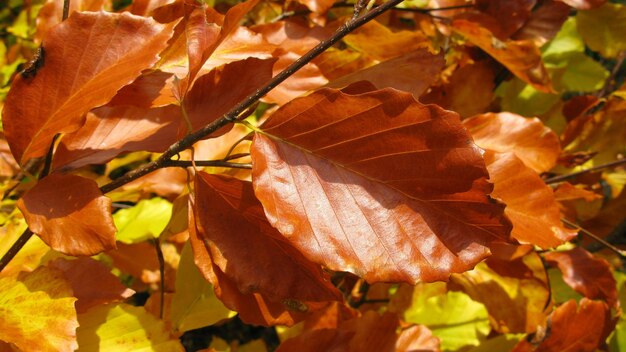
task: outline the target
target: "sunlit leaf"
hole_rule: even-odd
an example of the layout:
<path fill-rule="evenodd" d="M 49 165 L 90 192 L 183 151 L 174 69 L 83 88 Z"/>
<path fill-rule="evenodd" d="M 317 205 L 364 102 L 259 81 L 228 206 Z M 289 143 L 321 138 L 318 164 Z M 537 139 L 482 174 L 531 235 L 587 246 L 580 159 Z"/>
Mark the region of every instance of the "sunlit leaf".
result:
<path fill-rule="evenodd" d="M 463 121 L 463 125 L 469 130 L 476 144 L 482 148 L 501 153 L 512 152 L 529 167 L 539 173 L 550 170 L 555 164 L 561 150 L 558 136 L 548 128 L 537 118 L 525 118 L 515 114 L 502 112 L 504 113 L 488 113 L 479 115 Z"/>
<path fill-rule="evenodd" d="M 154 197 L 154 198 L 143 200 L 132 207 L 127 209 L 120 209 L 113 215 L 113 219 L 118 230 L 116 237 L 118 241 L 129 244 L 156 238 L 160 235 L 169 221 L 172 210 L 172 204 L 163 198 Z"/>
<path fill-rule="evenodd" d="M 461 292 L 445 292 L 445 284 L 440 283 L 432 284 L 419 284 L 413 289 L 410 304 L 403 313 L 403 319 L 408 322 L 426 325 L 432 331 L 433 335 L 441 339 L 441 350 L 455 350 L 468 345 L 479 345 L 491 330 L 487 311 L 484 305 L 474 301 L 467 295 Z"/>
<path fill-rule="evenodd" d="M 3 124 L 12 152 L 22 165 L 30 158 L 44 155 L 55 133 L 67 133 L 75 131 L 82 125 L 84 113 L 97 106 L 102 105 L 112 98 L 119 89 L 133 80 L 144 70 L 156 62 L 158 53 L 164 48 L 171 34 L 173 24 L 161 25 L 151 19 L 134 16 L 127 13 L 117 14 L 105 12 L 76 12 L 67 20 L 50 30 L 45 39 L 42 67 L 29 78 L 21 76 L 16 78 L 8 95 L 3 112 Z"/>
<path fill-rule="evenodd" d="M 324 89 L 286 105 L 271 116 L 256 135 L 252 147 L 254 187 L 270 222 L 290 242 L 311 260 L 336 270 L 353 272 L 369 281 L 430 281 L 446 279 L 450 273 L 468 270 L 488 254 L 487 245 L 494 240 L 507 240 L 508 225 L 501 215 L 501 206 L 488 198 L 491 187 L 486 180 L 486 170 L 479 152 L 459 123 L 458 116 L 432 105 L 425 106 L 416 102 L 411 95 L 390 89 L 371 91 L 371 86 L 352 86 L 343 91 Z"/>
<path fill-rule="evenodd" d="M 607 3 L 600 7 L 587 11 L 579 11 L 576 17 L 578 29 L 585 42 L 592 50 L 600 52 L 604 56 L 610 58 L 616 57 L 621 52 L 626 50 L 626 38 L 623 33 L 626 33 L 626 6 L 619 4 Z"/>
<path fill-rule="evenodd" d="M 425 48 L 429 46 L 429 42 L 427 38 L 423 33 L 414 31 L 407 31 L 405 30 L 394 32 L 377 21 L 371 21 L 346 36 L 343 40 L 348 46 L 357 51 L 365 53 L 376 60 L 383 61 L 397 57 L 416 50 Z"/>
<path fill-rule="evenodd" d="M 18 206 L 24 215 L 30 229 L 52 248 L 65 254 L 72 255 L 93 255 L 109 249 L 115 248 L 115 227 L 111 214 L 111 200 L 103 195 L 93 180 L 70 174 L 66 175 L 54 173 L 41 180 L 18 201 Z"/>
<path fill-rule="evenodd" d="M 30 273 L 22 273 L 16 277 L 8 277 L 0 278 L 0 340 L 14 344 L 23 351 L 35 350 L 40 351 L 74 351 L 78 346 L 76 340 L 76 329 L 78 325 L 74 303 L 76 299 L 73 295 L 71 286 L 65 279 L 61 271 L 45 267 L 41 267 Z"/>
<path fill-rule="evenodd" d="M 506 203 L 505 213 L 514 225 L 510 235 L 522 243 L 532 244 L 544 248 L 555 247 L 577 236 L 577 231 L 563 227 L 561 220 L 561 213 L 551 188 L 532 170 L 523 164 L 521 160 L 512 153 L 494 153 L 489 151 L 484 155 L 491 178 L 495 185 L 492 195 Z"/>
<path fill-rule="evenodd" d="M 474 44 L 478 46 L 509 69 L 514 74 L 521 79 L 530 84 L 538 90 L 548 93 L 552 92 L 551 80 L 543 64 L 539 50 L 533 42 L 525 40 L 517 41 L 500 41 L 488 30 L 475 23 L 464 20 L 455 20 L 453 23 L 454 30 L 461 34 Z"/>
<path fill-rule="evenodd" d="M 163 322 L 146 312 L 144 308 L 131 306 L 127 304 L 111 304 L 93 307 L 78 317 L 81 326 L 77 329 L 77 338 L 80 351 L 110 351 L 114 350 L 135 351 L 156 351 L 171 352 L 184 350 L 178 339 L 173 338 L 166 329 Z"/>
<path fill-rule="evenodd" d="M 43 257 L 50 251 L 50 247 L 45 244 L 38 236 L 32 236 L 29 240 L 1 272 L 0 276 L 10 276 L 21 271 L 31 271 L 37 268 L 40 264 Z M 3 257 L 27 227 L 23 220 L 9 220 L 0 227 L 0 255 Z"/>
<path fill-rule="evenodd" d="M 212 285 L 203 277 L 194 263 L 193 256 L 190 245 L 186 245 L 183 249 L 178 269 L 176 283 L 176 290 L 171 302 L 171 320 L 175 331 L 183 332 L 203 327 L 212 325 L 221 320 L 229 318 L 237 314 L 227 309 L 223 304 L 215 295 Z"/>

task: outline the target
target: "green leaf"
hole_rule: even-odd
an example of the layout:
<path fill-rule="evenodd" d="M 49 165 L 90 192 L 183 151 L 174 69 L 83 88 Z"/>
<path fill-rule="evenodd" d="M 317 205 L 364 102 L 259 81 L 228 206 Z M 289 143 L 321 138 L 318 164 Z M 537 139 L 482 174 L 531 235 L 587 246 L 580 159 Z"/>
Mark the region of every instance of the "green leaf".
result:
<path fill-rule="evenodd" d="M 586 44 L 593 50 L 599 52 L 605 57 L 610 58 L 614 58 L 622 51 L 626 50 L 626 6 L 608 3 L 598 8 L 587 11 L 579 11 L 576 17 L 578 30 Z"/>
<path fill-rule="evenodd" d="M 496 95 L 502 98 L 501 102 L 502 110 L 518 114 L 527 117 L 532 117 L 542 115 L 550 110 L 550 108 L 560 100 L 559 96 L 555 94 L 550 94 L 541 92 L 517 78 L 501 84 L 496 91 Z"/>
<path fill-rule="evenodd" d="M 608 78 L 610 74 L 602 65 L 583 53 L 575 53 L 570 56 L 567 61 L 560 82 L 564 89 L 568 91 L 591 92 L 602 88 L 606 79 Z"/>
<path fill-rule="evenodd" d="M 215 295 L 213 287 L 210 283 L 206 281 L 194 263 L 193 254 L 188 241 L 182 251 L 177 273 L 176 278 L 176 291 L 173 297 L 171 305 L 171 319 L 174 331 L 183 332 L 211 325 L 221 320 L 233 317 L 237 313 L 227 309 Z"/>
<path fill-rule="evenodd" d="M 129 244 L 141 242 L 153 238 L 157 238 L 165 228 L 170 218 L 172 210 L 172 204 L 166 200 L 156 197 L 147 200 L 143 200 L 137 203 L 134 207 L 127 209 L 121 209 L 113 215 L 114 222 L 118 230 L 116 237 L 118 241 Z"/>
<path fill-rule="evenodd" d="M 564 60 L 568 57 L 575 53 L 584 53 L 584 43 L 577 30 L 575 18 L 569 18 L 563 25 L 561 29 L 557 34 L 554 39 L 547 44 L 542 49 L 542 56 L 544 63 L 555 65 Z"/>
<path fill-rule="evenodd" d="M 443 286 L 445 290 L 445 283 L 435 283 L 431 284 L 418 284 L 413 293 L 413 300 L 411 305 L 404 313 L 404 320 L 408 322 L 425 325 L 431 330 L 433 334 L 441 339 L 441 350 L 456 350 L 462 347 L 470 345 L 478 346 L 491 330 L 486 308 L 483 304 L 473 301 L 467 294 L 460 292 L 450 292 L 438 294 Z"/>
<path fill-rule="evenodd" d="M 83 352 L 98 351 L 161 351 L 166 352 L 185 351 L 180 343 L 168 333 L 163 322 L 151 315 L 142 307 L 136 307 L 125 304 L 110 304 L 95 307 L 78 316 L 80 326 L 77 331 L 79 351 Z"/>
<path fill-rule="evenodd" d="M 583 296 L 581 295 L 564 282 L 562 275 L 559 269 L 555 268 L 547 269 L 553 300 L 557 303 L 563 303 L 571 299 L 575 299 L 578 303 Z"/>

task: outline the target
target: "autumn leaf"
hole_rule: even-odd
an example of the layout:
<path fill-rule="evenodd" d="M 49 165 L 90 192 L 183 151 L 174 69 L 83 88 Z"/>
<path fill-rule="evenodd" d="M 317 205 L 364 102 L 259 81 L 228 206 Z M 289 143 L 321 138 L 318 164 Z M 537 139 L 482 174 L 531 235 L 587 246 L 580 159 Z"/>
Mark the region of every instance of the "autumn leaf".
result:
<path fill-rule="evenodd" d="M 582 11 L 577 14 L 577 28 L 585 42 L 592 50 L 600 52 L 604 57 L 613 58 L 626 49 L 626 40 L 623 35 L 626 31 L 626 6 L 619 4 L 607 3 L 602 6 L 588 11 Z"/>
<path fill-rule="evenodd" d="M 458 116 L 434 106 L 425 106 L 416 102 L 411 95 L 390 89 L 371 91 L 370 87 L 352 86 L 343 91 L 324 89 L 286 105 L 271 116 L 256 134 L 252 148 L 254 187 L 270 222 L 290 242 L 311 260 L 338 271 L 350 271 L 370 281 L 403 281 L 408 282 L 444 280 L 452 273 L 466 271 L 489 254 L 487 247 L 491 241 L 508 239 L 508 225 L 501 212 L 502 208 L 487 197 L 492 187 L 486 181 L 486 170 L 479 152 L 459 123 Z"/>
<path fill-rule="evenodd" d="M 20 76 L 16 78 L 8 95 L 3 111 L 3 126 L 14 156 L 23 165 L 28 159 L 44 155 L 55 133 L 71 133 L 83 124 L 83 115 L 93 107 L 105 104 L 123 86 L 132 82 L 141 72 L 156 62 L 158 55 L 171 35 L 173 24 L 161 25 L 150 19 L 135 16 L 127 13 L 119 14 L 103 12 L 75 13 L 66 21 L 50 30 L 45 38 L 43 46 L 42 67 L 30 77 Z"/>
<path fill-rule="evenodd" d="M 542 62 L 539 49 L 531 41 L 514 41 L 510 40 L 502 41 L 497 38 L 488 30 L 475 23 L 464 20 L 454 20 L 452 29 L 464 36 L 510 70 L 511 72 L 524 81 L 530 84 L 539 91 L 549 93 L 553 92 L 550 78 Z"/>
<path fill-rule="evenodd" d="M 22 212 L 31 230 L 53 249 L 68 255 L 94 255 L 103 251 L 115 248 L 115 228 L 111 214 L 111 200 L 103 195 L 93 180 L 70 174 L 66 175 L 54 173 L 41 180 L 19 200 L 17 205 Z"/>
<path fill-rule="evenodd" d="M 236 313 L 226 308 L 223 304 L 215 295 L 212 285 L 208 283 L 196 267 L 190 245 L 186 245 L 182 251 L 176 279 L 176 289 L 171 304 L 171 313 L 170 318 L 172 322 L 174 331 L 183 332 L 208 326 L 215 324 L 221 320 L 233 317 Z"/>
<path fill-rule="evenodd" d="M 251 183 L 232 178 L 213 176 L 199 172 L 195 182 L 196 190 L 196 211 L 200 215 L 197 220 L 202 230 L 201 234 L 210 251 L 212 261 L 226 275 L 236 282 L 241 292 L 259 292 L 269 299 L 276 301 L 285 300 L 316 301 L 336 300 L 340 298 L 340 294 L 332 285 L 319 267 L 311 263 L 299 252 L 290 245 L 266 220 L 261 204 L 255 197 Z M 280 281 L 275 280 L 276 275 L 282 277 Z M 248 246 L 249 243 L 255 243 L 253 247 Z"/>
<path fill-rule="evenodd" d="M 76 340 L 76 329 L 78 325 L 74 303 L 76 299 L 73 295 L 72 289 L 61 271 L 47 267 L 40 267 L 31 273 L 23 272 L 16 277 L 0 277 L 0 340 L 15 344 L 20 350 L 55 351 L 74 351 L 78 346 Z"/>
<path fill-rule="evenodd" d="M 93 307 L 86 312 L 78 315 L 80 326 L 77 331 L 78 345 L 81 351 L 106 351 L 118 349 L 129 351 L 146 350 L 167 352 L 184 351 L 183 347 L 177 339 L 173 338 L 165 328 L 164 323 L 150 314 L 142 307 L 135 307 L 127 304 L 119 303 Z"/>
<path fill-rule="evenodd" d="M 616 308 L 619 304 L 617 293 L 616 282 L 612 272 L 612 268 L 606 260 L 596 257 L 582 248 L 579 247 L 568 251 L 558 252 L 549 252 L 544 255 L 547 261 L 552 264 L 556 264 L 563 274 L 563 280 L 570 286 L 578 292 L 590 299 L 603 299 L 611 306 Z"/>
<path fill-rule="evenodd" d="M 532 335 L 522 341 L 514 348 L 512 352 L 524 352 L 528 351 L 541 352 L 580 351 L 593 351 L 600 347 L 614 326 L 611 320 L 609 308 L 604 302 L 593 301 L 583 297 L 578 307 L 573 299 L 556 308 L 550 318 L 550 333 L 541 336 L 537 335 L 532 340 Z"/>
<path fill-rule="evenodd" d="M 110 269 L 103 264 L 93 259 L 86 257 L 82 257 L 74 260 L 69 260 L 62 258 L 55 259 L 48 264 L 48 267 L 59 270 L 68 281 L 72 288 L 73 294 L 78 300 L 75 304 L 77 313 L 82 313 L 94 306 L 102 304 L 125 300 L 134 294 L 134 291 L 124 286 L 116 276 L 112 274 Z"/>
<path fill-rule="evenodd" d="M 116 236 L 117 240 L 127 244 L 136 243 L 157 238 L 165 228 L 170 218 L 172 211 L 172 204 L 161 198 L 155 197 L 150 199 L 140 201 L 134 207 L 118 210 L 113 216 L 116 228 L 118 229 Z"/>
<path fill-rule="evenodd" d="M 520 259 L 508 262 L 502 261 L 497 262 L 499 266 L 512 267 L 519 267 L 523 268 L 504 275 L 493 270 L 487 263 L 481 263 L 473 270 L 460 274 L 453 275 L 452 282 L 457 285 L 474 300 L 484 304 L 488 312 L 492 326 L 501 333 L 527 333 L 534 332 L 539 324 L 543 322 L 548 313 L 547 304 L 550 299 L 550 292 L 548 288 L 547 276 L 541 259 L 537 254 L 533 253 Z"/>
<path fill-rule="evenodd" d="M 487 151 L 485 158 L 491 179 L 495 183 L 493 196 L 506 203 L 505 213 L 511 221 L 513 225 L 511 236 L 522 243 L 536 245 L 542 248 L 556 247 L 573 238 L 577 235 L 577 231 L 563 227 L 561 220 L 561 213 L 551 188 L 532 170 L 523 164 L 521 160 L 512 153 L 495 153 Z"/>
<path fill-rule="evenodd" d="M 547 171 L 554 167 L 561 150 L 558 136 L 548 128 L 537 118 L 525 118 L 519 115 L 504 112 L 502 113 L 484 113 L 463 121 L 463 125 L 469 130 L 476 144 L 482 148 L 501 153 L 512 152 L 529 167 L 539 173 Z"/>

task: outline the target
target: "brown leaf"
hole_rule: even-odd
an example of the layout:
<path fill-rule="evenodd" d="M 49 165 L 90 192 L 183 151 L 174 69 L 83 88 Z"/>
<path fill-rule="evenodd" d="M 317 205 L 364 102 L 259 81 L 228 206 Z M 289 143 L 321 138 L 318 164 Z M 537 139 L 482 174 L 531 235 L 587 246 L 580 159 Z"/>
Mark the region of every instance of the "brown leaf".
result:
<path fill-rule="evenodd" d="M 411 95 L 391 89 L 372 91 L 371 84 L 349 86 L 344 90 L 324 89 L 285 105 L 270 117 L 255 136 L 252 149 L 254 187 L 271 224 L 289 241 L 312 261 L 323 264 L 333 270 L 353 272 L 371 282 L 384 281 L 404 281 L 408 282 L 445 280 L 451 272 L 466 271 L 489 254 L 488 245 L 493 240 L 508 239 L 509 223 L 502 217 L 502 206 L 488 198 L 491 189 L 480 153 L 460 124 L 457 115 L 432 105 L 425 106 L 415 101 Z"/>
<path fill-rule="evenodd" d="M 371 21 L 346 36 L 343 41 L 356 51 L 362 52 L 372 57 L 376 60 L 383 61 L 420 49 L 429 47 L 430 40 L 421 32 L 404 30 L 396 32 L 392 32 L 389 28 L 376 21 Z"/>
<path fill-rule="evenodd" d="M 419 101 L 426 104 L 433 103 L 439 105 L 444 108 L 455 111 L 463 118 L 469 117 L 487 110 L 493 98 L 495 85 L 494 80 L 496 75 L 490 61 L 481 61 L 474 64 L 462 66 L 454 72 L 450 78 L 449 82 L 439 87 L 434 87 L 426 94 L 420 97 Z"/>
<path fill-rule="evenodd" d="M 120 242 L 115 250 L 107 251 L 106 255 L 110 257 L 112 261 L 113 267 L 117 268 L 123 272 L 139 279 L 139 283 L 134 283 L 132 288 L 136 291 L 146 290 L 145 286 L 140 283 L 151 285 L 154 290 L 158 287 L 156 284 L 160 283 L 160 279 L 159 264 L 154 244 L 146 242 L 142 242 L 133 244 L 127 244 Z M 165 290 L 172 293 L 175 289 L 176 271 L 179 257 L 175 247 L 171 244 L 163 243 L 162 247 L 165 263 Z"/>
<path fill-rule="evenodd" d="M 179 102 L 172 91 L 174 78 L 174 74 L 158 70 L 153 70 L 145 72 L 130 84 L 121 88 L 106 106 L 130 105 L 142 108 L 146 108 L 161 107 Z"/>
<path fill-rule="evenodd" d="M 482 148 L 502 153 L 512 152 L 529 167 L 538 173 L 550 170 L 555 164 L 561 150 L 558 136 L 548 128 L 537 118 L 525 118 L 515 114 L 503 112 L 504 113 L 489 113 L 478 115 L 463 121 L 463 125 L 469 130 L 476 144 Z"/>
<path fill-rule="evenodd" d="M 395 351 L 405 351 L 409 348 L 425 349 L 427 351 L 438 351 L 438 339 L 433 337 L 429 330 L 423 326 L 406 330 L 399 336 L 396 332 L 399 322 L 397 316 L 392 313 L 386 313 L 382 316 L 373 311 L 367 311 L 360 317 L 342 322 L 336 329 L 318 329 L 308 331 L 284 342 L 278 348 L 277 352 L 287 352 L 296 351 L 300 352 L 317 351 Z"/>
<path fill-rule="evenodd" d="M 22 166 L 30 158 L 44 155 L 55 133 L 69 133 L 78 129 L 84 122 L 83 115 L 89 110 L 110 100 L 121 87 L 133 81 L 142 71 L 156 62 L 160 51 L 165 47 L 172 32 L 173 24 L 162 25 L 149 18 L 138 17 L 127 13 L 88 12 L 84 13 L 75 12 L 70 18 L 49 31 L 44 41 L 42 67 L 28 78 L 21 76 L 16 78 L 7 97 L 3 112 L 3 126 L 13 153 Z"/>
<path fill-rule="evenodd" d="M 234 282 L 242 293 L 258 292 L 272 301 L 292 300 L 309 301 L 319 301 L 340 300 L 342 296 L 330 282 L 328 276 L 323 273 L 320 267 L 310 262 L 286 241 L 282 237 L 269 223 L 265 217 L 262 206 L 255 196 L 250 182 L 199 172 L 195 180 L 195 212 L 201 215 L 196 219 L 200 235 L 209 251 L 214 265 Z"/>
<path fill-rule="evenodd" d="M 213 262 L 209 245 L 201 232 L 202 228 L 195 213 L 196 209 L 194 196 L 189 196 L 189 236 L 194 255 L 194 261 L 201 273 L 214 287 L 216 296 L 230 309 L 238 312 L 242 320 L 250 324 L 269 326 L 276 325 L 286 325 L 290 326 L 304 319 L 311 306 L 298 300 L 272 301 L 257 292 L 242 292 L 238 287 L 237 283 L 224 273 Z"/>
<path fill-rule="evenodd" d="M 544 183 L 542 179 L 533 171 L 526 166 L 512 153 L 495 153 L 488 151 L 485 156 L 488 171 L 494 184 L 493 196 L 499 198 L 507 205 L 505 212 L 513 225 L 511 236 L 521 242 L 536 245 L 542 248 L 548 248 L 560 245 L 576 236 L 577 232 L 562 226 L 560 208 L 555 200 L 552 189 Z"/>
<path fill-rule="evenodd" d="M 234 62 L 214 70 L 209 73 L 198 78 L 184 101 L 184 106 L 194 131 L 195 130 L 219 118 L 226 113 L 234 106 L 269 80 L 272 75 L 272 67 L 275 63 L 275 59 L 262 60 L 254 58 Z M 219 136 L 227 132 L 232 128 L 231 124 L 215 132 L 211 136 Z M 183 122 L 180 128 L 186 133 L 186 126 Z"/>
<path fill-rule="evenodd" d="M 476 23 L 465 20 L 456 20 L 452 23 L 455 31 L 464 36 L 471 42 L 479 47 L 510 70 L 511 72 L 524 81 L 530 84 L 539 91 L 549 93 L 553 92 L 551 81 L 546 69 L 543 64 L 540 51 L 534 43 L 526 40 L 516 41 L 509 40 L 501 41 L 497 38 L 488 30 L 482 27 Z"/>
<path fill-rule="evenodd" d="M 563 304 L 556 309 L 549 319 L 550 323 L 548 333 L 542 338 L 538 338 L 534 345 L 527 341 L 530 339 L 523 339 L 513 350 L 513 352 L 552 352 L 573 351 L 590 352 L 594 351 L 602 346 L 607 336 L 614 327 L 614 322 L 611 322 L 609 307 L 603 302 L 593 301 L 583 297 L 577 310 L 576 300 L 571 300 Z"/>
<path fill-rule="evenodd" d="M 63 14 L 64 0 L 48 0 L 41 8 L 37 16 L 37 29 L 35 35 L 36 42 L 41 43 L 48 30 L 58 24 L 61 23 Z M 75 0 L 69 2 L 69 14 L 78 11 L 111 11 L 111 0 Z"/>
<path fill-rule="evenodd" d="M 116 231 L 111 214 L 111 200 L 103 195 L 93 180 L 69 174 L 65 175 L 54 173 L 41 180 L 18 201 L 17 205 L 23 214 L 30 229 L 52 248 L 67 255 L 82 256 L 90 256 L 116 247 L 115 242 L 115 235 Z"/>
<path fill-rule="evenodd" d="M 353 83 L 364 80 L 371 82 L 379 89 L 390 87 L 409 92 L 417 99 L 430 85 L 434 83 L 445 64 L 443 54 L 436 55 L 432 54 L 426 49 L 420 49 L 409 53 L 380 63 L 374 66 L 352 73 L 330 82 L 327 86 L 334 88 L 341 88 Z"/>
<path fill-rule="evenodd" d="M 514 34 L 513 39 L 518 40 L 532 40 L 538 48 L 552 39 L 558 32 L 569 15 L 570 9 L 568 6 L 556 0 L 543 1 L 533 12 L 528 20 L 520 30 Z"/>
<path fill-rule="evenodd" d="M 610 306 L 615 307 L 619 306 L 616 283 L 610 264 L 604 259 L 595 257 L 580 246 L 572 250 L 560 252 L 549 252 L 545 254 L 545 258 L 549 263 L 556 264 L 563 274 L 563 279 L 568 285 L 588 298 L 605 300 Z"/>
<path fill-rule="evenodd" d="M 562 182 L 554 191 L 554 195 L 565 218 L 579 220 L 588 220 L 594 217 L 599 211 L 602 205 L 603 196 L 594 192 L 574 186 L 567 182 Z"/>
<path fill-rule="evenodd" d="M 136 292 L 127 288 L 120 282 L 119 278 L 113 275 L 110 270 L 103 264 L 97 261 L 87 257 L 82 257 L 75 260 L 69 260 L 62 258 L 56 259 L 48 264 L 49 267 L 62 271 L 65 277 L 69 282 L 72 288 L 74 296 L 79 300 L 74 304 L 78 313 L 82 313 L 94 306 L 123 300 L 131 296 Z"/>
<path fill-rule="evenodd" d="M 180 107 L 171 105 L 159 108 L 143 108 L 126 105 L 112 107 L 108 105 L 94 110 L 87 114 L 85 123 L 80 129 L 64 137 L 55 152 L 54 169 L 71 169 L 91 164 L 98 164 L 105 163 L 124 152 L 139 151 L 161 152 L 177 140 L 177 126 L 180 116 Z"/>

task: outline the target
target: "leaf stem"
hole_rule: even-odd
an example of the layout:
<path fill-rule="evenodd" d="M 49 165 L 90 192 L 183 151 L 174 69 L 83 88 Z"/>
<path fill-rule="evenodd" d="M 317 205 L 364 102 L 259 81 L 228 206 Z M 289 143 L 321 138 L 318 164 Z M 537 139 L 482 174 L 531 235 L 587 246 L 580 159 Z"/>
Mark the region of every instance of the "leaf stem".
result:
<path fill-rule="evenodd" d="M 70 0 L 64 0 L 63 8 L 62 21 L 65 21 L 68 17 L 69 16 Z"/>
<path fill-rule="evenodd" d="M 571 227 L 576 229 L 580 232 L 590 237 L 618 255 L 622 259 L 626 258 L 626 251 L 620 249 L 614 246 L 602 238 L 598 236 L 570 221 L 562 217 L 562 222 Z"/>
<path fill-rule="evenodd" d="M 546 179 L 545 182 L 547 184 L 552 184 L 561 182 L 566 180 L 571 179 L 583 174 L 600 170 L 624 164 L 626 164 L 626 158 L 624 158 L 590 168 L 569 174 L 561 175 Z"/>
<path fill-rule="evenodd" d="M 159 239 L 155 239 L 152 241 L 155 247 L 158 261 L 159 265 L 160 279 L 160 297 L 159 318 L 163 320 L 164 310 L 164 305 L 165 283 L 165 262 L 164 257 Z"/>

